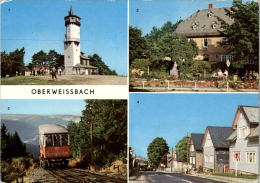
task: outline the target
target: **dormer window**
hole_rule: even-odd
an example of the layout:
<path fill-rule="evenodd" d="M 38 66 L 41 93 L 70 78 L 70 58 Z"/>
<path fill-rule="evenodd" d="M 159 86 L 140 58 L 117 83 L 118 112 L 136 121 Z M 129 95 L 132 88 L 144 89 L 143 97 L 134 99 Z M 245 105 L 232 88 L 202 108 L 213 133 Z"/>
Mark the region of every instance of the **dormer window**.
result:
<path fill-rule="evenodd" d="M 214 30 L 217 26 L 217 23 L 215 22 L 212 23 L 212 27 Z"/>
<path fill-rule="evenodd" d="M 244 127 L 240 127 L 238 130 L 238 137 L 241 139 L 243 139 L 247 137 L 249 133 L 248 134 L 248 129 L 245 125 Z"/>
<path fill-rule="evenodd" d="M 208 11 L 207 15 L 208 17 L 212 17 L 213 15 L 214 14 L 210 11 Z"/>
<path fill-rule="evenodd" d="M 198 23 L 193 23 L 192 25 L 192 29 L 195 30 L 198 28 Z"/>

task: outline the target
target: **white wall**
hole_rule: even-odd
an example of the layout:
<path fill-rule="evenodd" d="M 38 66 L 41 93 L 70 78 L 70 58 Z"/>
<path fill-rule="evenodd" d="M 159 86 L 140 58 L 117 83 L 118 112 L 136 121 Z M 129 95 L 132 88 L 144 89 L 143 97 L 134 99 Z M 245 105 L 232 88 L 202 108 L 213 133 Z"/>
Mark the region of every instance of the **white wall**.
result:
<path fill-rule="evenodd" d="M 240 161 L 237 166 L 238 170 L 241 171 L 258 174 L 258 145 L 257 143 L 253 144 L 252 143 L 250 144 L 247 139 L 243 138 L 240 138 L 237 136 L 236 142 L 230 146 L 229 165 L 230 169 L 235 169 L 235 165 L 236 163 L 233 158 L 234 154 L 233 152 L 240 152 Z M 256 152 L 256 163 L 247 163 L 246 160 L 246 153 L 248 152 Z M 249 127 L 243 115 L 241 113 L 238 120 L 237 128 L 243 127 L 245 126 Z"/>

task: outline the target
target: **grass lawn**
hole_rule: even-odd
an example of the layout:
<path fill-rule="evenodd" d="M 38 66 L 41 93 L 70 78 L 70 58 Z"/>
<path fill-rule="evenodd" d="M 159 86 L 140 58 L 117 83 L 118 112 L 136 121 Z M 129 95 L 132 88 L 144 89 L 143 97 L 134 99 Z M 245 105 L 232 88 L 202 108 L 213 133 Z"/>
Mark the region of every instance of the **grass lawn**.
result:
<path fill-rule="evenodd" d="M 253 175 L 246 175 L 238 174 L 236 177 L 235 174 L 229 173 L 215 173 L 211 175 L 223 176 L 232 177 L 240 178 L 251 179 L 257 179 L 258 177 L 259 176 Z"/>
<path fill-rule="evenodd" d="M 58 81 L 54 81 L 50 79 L 48 80 L 42 80 L 37 78 L 33 76 L 16 76 L 18 77 L 2 78 L 1 79 L 1 85 L 67 85 L 72 84 L 71 82 L 64 80 L 59 80 L 58 78 Z"/>

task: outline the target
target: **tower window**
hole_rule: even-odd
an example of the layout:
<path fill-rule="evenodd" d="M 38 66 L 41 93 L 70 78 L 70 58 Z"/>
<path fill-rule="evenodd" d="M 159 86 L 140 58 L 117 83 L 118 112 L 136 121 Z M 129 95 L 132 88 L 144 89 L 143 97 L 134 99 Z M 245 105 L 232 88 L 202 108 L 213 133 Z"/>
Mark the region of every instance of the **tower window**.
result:
<path fill-rule="evenodd" d="M 70 58 L 70 56 L 67 57 Z"/>

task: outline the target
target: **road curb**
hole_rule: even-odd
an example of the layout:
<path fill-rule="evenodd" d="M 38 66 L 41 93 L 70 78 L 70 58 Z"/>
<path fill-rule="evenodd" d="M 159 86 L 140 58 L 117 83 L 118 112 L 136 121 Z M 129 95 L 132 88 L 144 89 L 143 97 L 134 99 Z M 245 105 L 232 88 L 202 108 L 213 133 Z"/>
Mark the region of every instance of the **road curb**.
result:
<path fill-rule="evenodd" d="M 236 178 L 232 177 L 218 176 L 203 174 L 193 174 L 195 175 L 189 174 L 189 176 L 192 176 L 205 178 L 214 180 L 219 181 L 223 181 L 228 183 L 232 182 L 233 183 L 258 183 L 258 179 L 252 179 Z"/>

